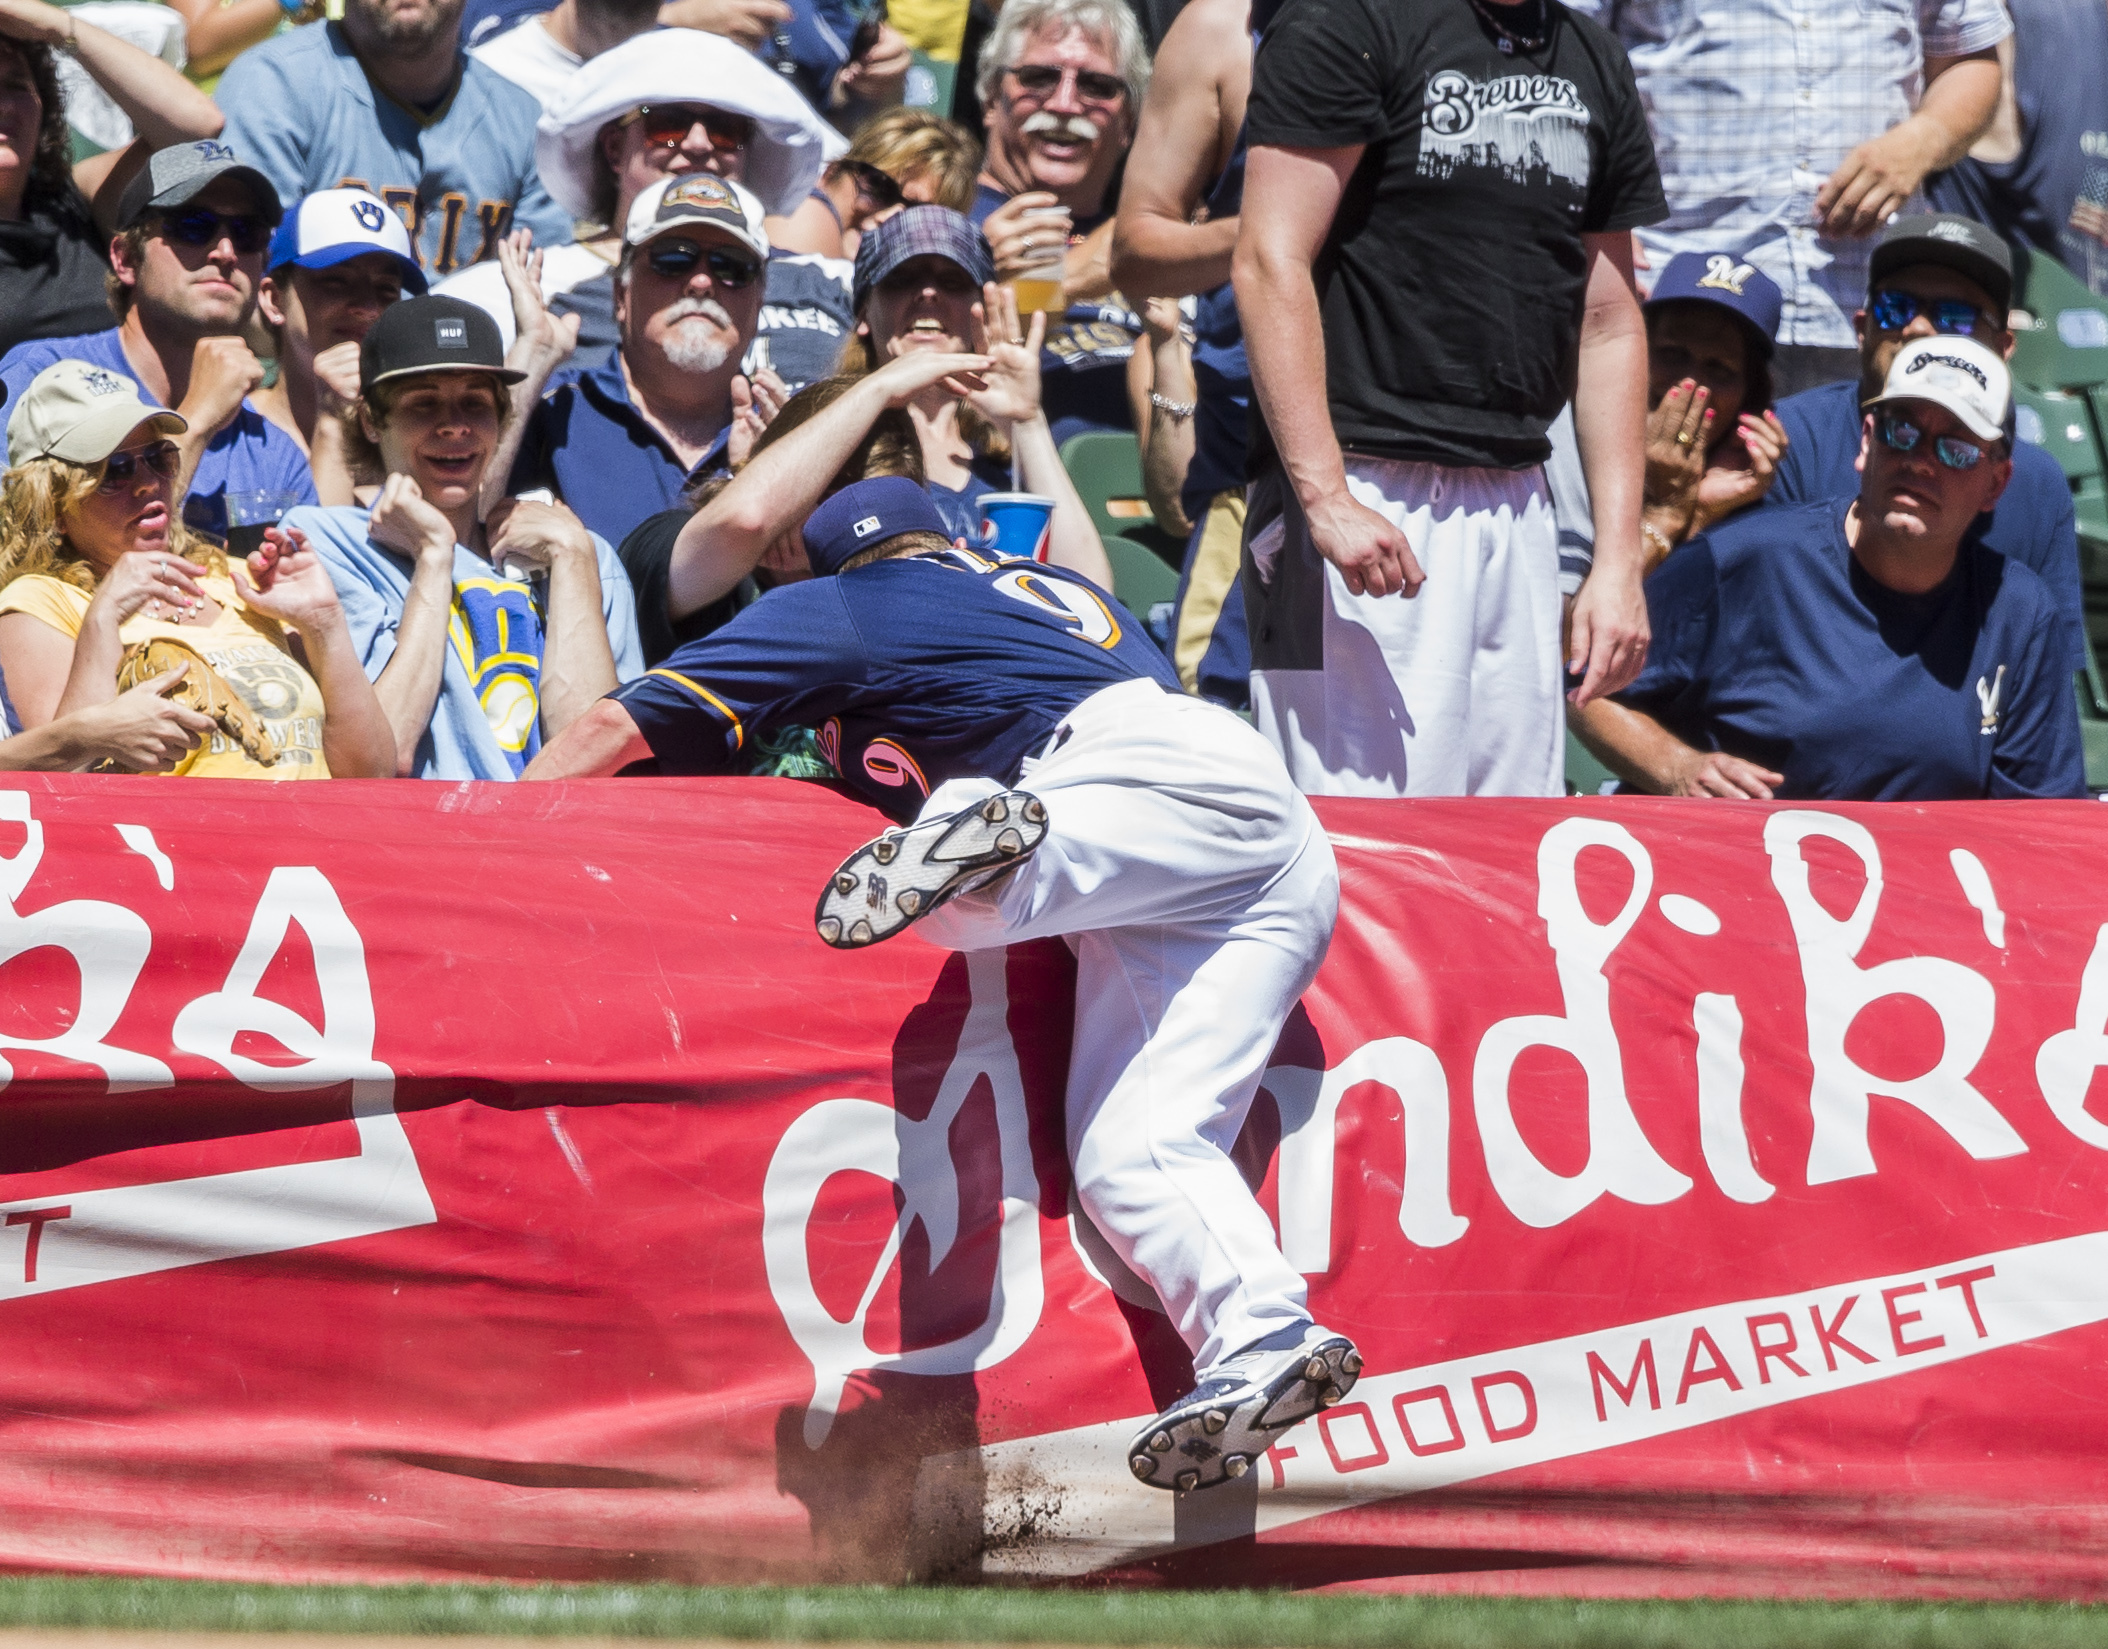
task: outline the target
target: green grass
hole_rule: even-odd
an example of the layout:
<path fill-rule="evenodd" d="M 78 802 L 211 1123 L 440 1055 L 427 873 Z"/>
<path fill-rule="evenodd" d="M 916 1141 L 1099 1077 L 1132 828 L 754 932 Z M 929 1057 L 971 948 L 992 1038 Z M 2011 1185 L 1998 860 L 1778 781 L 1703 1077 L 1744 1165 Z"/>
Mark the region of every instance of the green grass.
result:
<path fill-rule="evenodd" d="M 278 1587 L 184 1582 L 0 1577 L 0 1627 L 361 1632 L 864 1642 L 958 1642 L 1256 1649 L 1712 1649 L 1986 1649 L 2108 1645 L 2108 1609 L 2057 1605 L 1714 1602 L 1646 1603 L 1186 1592 L 1091 1592 L 852 1588 L 767 1589 L 654 1586 L 492 1587 L 488 1586 Z"/>

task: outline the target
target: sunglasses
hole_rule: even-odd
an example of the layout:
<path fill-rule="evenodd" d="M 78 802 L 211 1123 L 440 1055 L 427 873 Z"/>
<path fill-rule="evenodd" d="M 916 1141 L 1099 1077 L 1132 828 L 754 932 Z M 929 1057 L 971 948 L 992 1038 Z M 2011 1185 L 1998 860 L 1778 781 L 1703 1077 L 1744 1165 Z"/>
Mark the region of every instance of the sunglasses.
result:
<path fill-rule="evenodd" d="M 1901 331 L 1921 315 L 1929 316 L 1937 333 L 1949 335 L 1972 335 L 1980 331 L 1993 330 L 1993 321 L 1981 309 L 1965 300 L 1952 299 L 1922 300 L 1909 293 L 1890 289 L 1876 293 L 1869 307 L 1874 326 L 1883 331 Z"/>
<path fill-rule="evenodd" d="M 180 451 L 174 442 L 163 440 L 132 451 L 112 452 L 104 462 L 104 476 L 98 487 L 100 493 L 111 494 L 121 491 L 131 483 L 142 465 L 162 479 L 174 480 L 180 465 Z"/>
<path fill-rule="evenodd" d="M 1098 71 L 1076 70 L 1049 65 L 1023 65 L 1012 67 L 1009 71 L 1024 92 L 1043 97 L 1054 92 L 1068 74 L 1074 73 L 1079 96 L 1086 101 L 1109 103 L 1125 96 L 1126 84 L 1118 76 Z"/>
<path fill-rule="evenodd" d="M 907 265 L 890 272 L 876 283 L 878 289 L 890 294 L 913 293 L 930 286 L 952 295 L 978 294 L 980 289 L 970 273 L 946 259 L 939 268 L 916 269 Z"/>
<path fill-rule="evenodd" d="M 1988 455 L 1983 447 L 1954 435 L 1934 438 L 1933 451 L 1939 463 L 1950 470 L 1965 471 L 1974 467 Z M 1877 430 L 1884 444 L 1896 453 L 1914 452 L 1923 438 L 1924 431 L 1896 412 L 1883 412 L 1877 419 Z"/>
<path fill-rule="evenodd" d="M 205 209 L 195 209 L 162 217 L 160 232 L 162 237 L 175 244 L 192 248 L 213 246 L 223 237 L 229 239 L 238 255 L 251 255 L 263 252 L 268 246 L 273 230 L 261 217 L 247 215 L 230 217 Z"/>
<path fill-rule="evenodd" d="M 618 121 L 618 126 L 640 125 L 646 143 L 654 148 L 678 148 L 698 124 L 702 125 L 711 148 L 725 154 L 745 148 L 752 139 L 753 123 L 743 118 L 706 105 L 675 104 L 662 106 L 643 105 Z"/>
<path fill-rule="evenodd" d="M 875 208 L 883 210 L 902 205 L 905 197 L 900 183 L 875 165 L 863 161 L 845 160 L 840 165 L 854 179 L 861 194 L 869 200 Z"/>
<path fill-rule="evenodd" d="M 721 247 L 705 248 L 687 237 L 655 242 L 645 255 L 645 262 L 660 276 L 686 278 L 701 264 L 707 265 L 712 284 L 734 291 L 750 285 L 760 273 L 759 262 Z"/>

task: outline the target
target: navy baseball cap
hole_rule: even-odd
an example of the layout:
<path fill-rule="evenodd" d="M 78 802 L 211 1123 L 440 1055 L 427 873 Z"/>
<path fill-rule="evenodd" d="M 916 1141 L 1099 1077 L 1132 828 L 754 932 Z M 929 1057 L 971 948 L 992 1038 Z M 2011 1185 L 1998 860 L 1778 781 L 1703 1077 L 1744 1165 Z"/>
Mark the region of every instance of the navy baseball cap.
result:
<path fill-rule="evenodd" d="M 824 500 L 807 519 L 801 531 L 808 559 L 817 577 L 837 573 L 852 556 L 906 533 L 928 532 L 949 543 L 950 535 L 942 516 L 924 488 L 913 480 L 898 476 L 874 478 L 851 484 Z"/>
<path fill-rule="evenodd" d="M 1649 308 L 1672 301 L 1698 301 L 1715 303 L 1731 311 L 1754 331 L 1763 357 L 1771 357 L 1783 309 L 1783 292 L 1770 278 L 1750 264 L 1725 253 L 1686 252 L 1668 262 L 1644 307 Z"/>
<path fill-rule="evenodd" d="M 992 253 L 980 229 L 962 214 L 939 205 L 914 205 L 863 231 L 855 258 L 852 310 L 860 313 L 873 287 L 911 259 L 933 255 L 951 260 L 969 275 L 978 287 L 996 279 Z"/>
<path fill-rule="evenodd" d="M 427 277 L 415 258 L 407 230 L 400 216 L 369 192 L 358 188 L 340 188 L 309 193 L 283 220 L 271 242 L 266 267 L 274 271 L 290 264 L 309 269 L 327 268 L 367 254 L 382 253 L 394 260 L 406 292 L 419 296 L 427 290 Z"/>

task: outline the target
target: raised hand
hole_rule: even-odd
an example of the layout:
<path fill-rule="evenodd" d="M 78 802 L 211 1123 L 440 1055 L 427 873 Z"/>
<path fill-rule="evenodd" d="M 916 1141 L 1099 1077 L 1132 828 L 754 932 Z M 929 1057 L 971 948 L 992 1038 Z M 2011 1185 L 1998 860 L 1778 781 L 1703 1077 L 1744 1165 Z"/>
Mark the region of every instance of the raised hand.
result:
<path fill-rule="evenodd" d="M 511 303 L 516 331 L 515 340 L 507 355 L 507 366 L 542 378 L 556 370 L 574 352 L 582 318 L 576 315 L 556 316 L 548 307 L 542 284 L 543 251 L 532 247 L 532 230 L 519 227 L 498 242 L 498 261 Z"/>
<path fill-rule="evenodd" d="M 316 382 L 318 411 L 324 415 L 340 416 L 348 412 L 360 395 L 360 343 L 348 340 L 323 350 L 313 358 L 313 371 Z"/>
<path fill-rule="evenodd" d="M 980 413 L 1003 428 L 1038 417 L 1041 410 L 1040 356 L 1048 317 L 1035 312 L 1028 328 L 1021 325 L 1014 289 L 991 282 L 983 287 L 983 302 L 973 308 L 975 342 L 991 363 L 982 376 L 983 386 L 967 394 L 966 400 Z"/>
<path fill-rule="evenodd" d="M 750 50 L 756 50 L 793 17 L 792 8 L 782 0 L 670 0 L 659 9 L 658 20 L 664 26 L 690 28 L 731 38 Z"/>
<path fill-rule="evenodd" d="M 1777 414 L 1767 411 L 1762 416 L 1742 414 L 1735 440 L 1722 443 L 1722 456 L 1739 460 L 1713 464 L 1706 471 L 1697 488 L 1693 532 L 1702 532 L 1728 515 L 1761 501 L 1772 485 L 1789 440 Z"/>
<path fill-rule="evenodd" d="M 591 536 L 577 516 L 565 506 L 507 499 L 493 509 L 486 521 L 490 558 L 495 566 L 546 570 L 564 556 L 582 556 L 592 561 L 597 556 Z"/>
<path fill-rule="evenodd" d="M 207 569 L 171 552 L 134 550 L 121 555 L 99 585 L 91 608 L 102 607 L 118 624 L 138 613 L 150 618 L 174 621 L 197 610 L 207 595 L 197 581 Z"/>
<path fill-rule="evenodd" d="M 264 366 L 247 343 L 240 336 L 217 336 L 200 339 L 194 347 L 189 387 L 178 410 L 191 426 L 186 433 L 192 440 L 207 439 L 228 425 L 240 411 L 244 398 L 263 384 Z"/>
<path fill-rule="evenodd" d="M 992 365 L 989 355 L 957 353 L 915 349 L 888 361 L 870 375 L 866 382 L 885 393 L 887 407 L 905 406 L 925 390 L 940 382 L 953 395 L 965 398 L 983 387 L 985 374 Z"/>
<path fill-rule="evenodd" d="M 387 479 L 369 514 L 369 537 L 378 544 L 414 558 L 443 559 L 450 568 L 456 541 L 452 525 L 437 508 L 424 499 L 416 481 L 406 474 L 393 473 Z"/>
<path fill-rule="evenodd" d="M 1708 446 L 1714 423 L 1709 390 L 1688 378 L 1671 387 L 1649 415 L 1646 426 L 1644 499 L 1648 509 L 1667 518 L 1670 530 L 1666 533 L 1672 544 L 1680 542 L 1690 529 L 1699 484 L 1705 472 Z"/>
<path fill-rule="evenodd" d="M 306 635 L 341 622 L 341 609 L 336 589 L 322 560 L 311 550 L 303 533 L 272 528 L 266 530 L 264 545 L 244 561 L 230 561 L 230 574 L 246 605 Z"/>
<path fill-rule="evenodd" d="M 1054 195 L 1045 191 L 1027 191 L 1011 198 L 989 215 L 982 228 L 993 254 L 998 278 L 1006 281 L 1026 270 L 1047 265 L 1067 246 L 1073 221 Z"/>

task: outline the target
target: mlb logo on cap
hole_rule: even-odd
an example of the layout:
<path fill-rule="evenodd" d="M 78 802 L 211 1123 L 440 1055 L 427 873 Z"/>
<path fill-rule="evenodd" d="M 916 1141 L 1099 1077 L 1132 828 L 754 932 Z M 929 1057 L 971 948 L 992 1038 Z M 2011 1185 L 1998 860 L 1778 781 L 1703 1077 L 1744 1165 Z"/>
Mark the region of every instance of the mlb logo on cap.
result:
<path fill-rule="evenodd" d="M 866 517 L 854 523 L 853 531 L 858 540 L 866 537 L 872 532 L 879 530 L 882 524 L 880 518 L 874 515 Z"/>
<path fill-rule="evenodd" d="M 427 290 L 427 276 L 419 266 L 403 219 L 367 190 L 352 187 L 319 191 L 304 197 L 282 222 L 272 240 L 266 267 L 275 272 L 288 266 L 320 270 L 376 253 L 390 259 L 405 293 L 418 296 Z"/>

